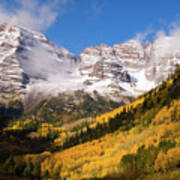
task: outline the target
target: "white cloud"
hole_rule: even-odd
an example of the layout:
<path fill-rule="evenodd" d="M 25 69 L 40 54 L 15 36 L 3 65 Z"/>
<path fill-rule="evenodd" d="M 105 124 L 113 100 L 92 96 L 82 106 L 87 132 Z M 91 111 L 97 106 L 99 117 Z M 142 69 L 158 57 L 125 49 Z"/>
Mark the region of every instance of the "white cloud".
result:
<path fill-rule="evenodd" d="M 40 31 L 44 31 L 50 27 L 56 20 L 62 9 L 66 4 L 72 1 L 73 0 L 45 0 L 43 3 L 38 0 L 16 0 L 16 3 L 10 6 L 10 3 L 6 4 L 5 0 L 1 0 L 3 1 L 0 5 L 0 23 L 2 23 L 6 22 L 23 26 Z"/>
<path fill-rule="evenodd" d="M 175 54 L 180 51 L 180 23 L 178 22 L 174 22 L 169 25 L 167 30 L 161 30 L 156 32 L 155 35 L 155 41 L 158 42 L 158 41 L 162 43 L 161 47 L 161 51 L 159 52 L 159 56 L 163 57 L 168 55 Z"/>
<path fill-rule="evenodd" d="M 141 32 L 136 34 L 136 35 L 135 39 L 141 42 L 145 42 L 143 41 L 146 40 L 148 36 L 153 34 L 154 32 L 155 31 L 151 28 L 149 28 L 144 32 L 143 33 Z"/>
<path fill-rule="evenodd" d="M 156 31 L 154 38 L 157 39 L 162 38 L 160 37 L 165 37 L 166 36 L 166 32 L 162 30 L 161 30 L 157 32 Z"/>
<path fill-rule="evenodd" d="M 135 39 L 143 43 L 149 39 L 153 40 L 154 42 L 154 46 L 157 46 L 158 52 L 157 54 L 156 52 L 157 58 L 163 57 L 172 56 L 172 54 L 175 54 L 180 51 L 180 22 L 178 21 L 179 22 L 175 22 L 171 23 L 165 27 L 163 28 L 162 26 L 160 30 L 157 30 L 149 29 L 143 33 L 137 33 L 134 39 Z"/>

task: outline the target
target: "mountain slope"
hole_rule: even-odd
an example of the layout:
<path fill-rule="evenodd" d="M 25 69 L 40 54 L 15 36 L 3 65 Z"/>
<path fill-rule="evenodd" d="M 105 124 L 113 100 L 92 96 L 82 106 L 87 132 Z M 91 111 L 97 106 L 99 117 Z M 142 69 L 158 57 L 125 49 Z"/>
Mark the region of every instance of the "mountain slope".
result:
<path fill-rule="evenodd" d="M 87 126 L 80 128 L 74 133 L 66 129 L 52 126 L 54 124 L 40 123 L 38 129 L 33 129 L 33 124 L 27 119 L 21 120 L 11 127 L 11 125 L 3 130 L 2 139 L 6 138 L 5 142 L 1 141 L 1 154 L 5 154 L 2 163 L 1 161 L 2 170 L 9 172 L 28 176 L 29 177 L 40 177 L 56 179 L 115 179 L 140 180 L 150 179 L 163 180 L 164 176 L 168 180 L 178 179 L 180 174 L 179 163 L 180 143 L 179 139 L 180 135 L 180 90 L 180 65 L 168 80 L 163 82 L 160 86 L 140 96 L 129 104 L 97 117 L 96 121 Z M 30 138 L 32 143 L 36 140 L 42 140 L 45 144 L 38 150 L 37 146 L 29 146 L 29 149 L 24 148 L 26 152 L 23 156 L 23 144 L 29 140 L 24 138 Z M 14 141 L 21 137 L 21 149 L 17 148 Z M 13 141 L 14 146 L 8 149 L 11 156 L 4 152 L 4 148 L 10 147 Z M 15 148 L 17 153 L 12 154 Z M 24 136 L 17 136 L 24 133 Z M 44 151 L 52 151 L 50 152 L 43 152 Z"/>
<path fill-rule="evenodd" d="M 42 172 L 44 175 L 48 171 L 50 177 L 58 177 L 70 179 L 127 179 L 131 180 L 140 179 L 153 179 L 160 180 L 166 177 L 167 180 L 174 179 L 178 179 L 180 174 L 179 164 L 180 160 L 179 158 L 180 148 L 179 143 L 180 113 L 180 93 L 179 89 L 180 85 L 180 67 L 178 67 L 175 74 L 159 87 L 147 93 L 123 108 L 120 108 L 107 114 L 100 116 L 101 122 L 102 124 L 93 125 L 71 139 L 70 145 L 72 145 L 76 142 L 82 142 L 89 141 L 89 142 L 70 148 L 59 153 L 56 153 L 41 164 Z M 101 138 L 97 138 L 103 136 L 105 132 L 114 132 Z M 96 139 L 98 140 L 88 141 L 91 139 Z M 53 162 L 55 166 L 51 166 Z M 133 111 L 133 114 L 129 113 Z"/>
<path fill-rule="evenodd" d="M 107 112 L 124 104 L 123 102 L 115 102 L 108 99 L 106 99 L 102 96 L 101 96 L 96 92 L 93 93 L 93 95 L 89 95 L 89 94 L 81 90 L 77 91 L 71 91 L 57 94 L 59 95 L 57 96 L 51 97 L 47 100 L 42 101 L 40 104 L 31 111 L 27 113 L 25 117 L 31 119 L 35 118 L 37 121 L 55 124 L 58 125 L 66 124 L 72 122 L 80 120 L 80 119 L 89 117 L 94 118 L 98 115 Z"/>

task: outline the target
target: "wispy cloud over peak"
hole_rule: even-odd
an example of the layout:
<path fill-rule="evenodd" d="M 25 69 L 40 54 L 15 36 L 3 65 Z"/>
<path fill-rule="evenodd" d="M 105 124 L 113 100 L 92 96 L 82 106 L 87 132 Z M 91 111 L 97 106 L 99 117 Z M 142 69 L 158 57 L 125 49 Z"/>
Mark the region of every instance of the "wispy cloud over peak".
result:
<path fill-rule="evenodd" d="M 136 33 L 135 37 L 133 38 L 141 42 L 142 43 L 148 40 L 149 39 L 154 41 L 155 40 L 160 39 L 158 38 L 169 37 L 173 37 L 177 38 L 179 37 L 180 39 L 180 22 L 178 21 L 168 24 L 167 23 L 165 28 L 164 26 L 159 29 L 156 29 L 156 30 L 152 28 L 149 28 L 143 32 Z"/>
<path fill-rule="evenodd" d="M 148 28 L 145 32 L 141 32 L 137 33 L 135 39 L 141 42 L 144 42 L 146 40 L 148 39 L 146 38 L 154 33 L 154 30 L 152 28 Z"/>

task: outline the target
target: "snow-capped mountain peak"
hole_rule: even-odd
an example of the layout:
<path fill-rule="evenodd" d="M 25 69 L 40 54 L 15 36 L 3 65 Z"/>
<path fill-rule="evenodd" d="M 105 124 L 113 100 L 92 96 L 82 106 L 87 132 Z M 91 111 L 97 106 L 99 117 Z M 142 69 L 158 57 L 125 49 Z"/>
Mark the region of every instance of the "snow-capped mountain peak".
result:
<path fill-rule="evenodd" d="M 7 24 L 0 25 L 0 87 L 1 95 L 5 98 L 9 98 L 9 96 L 20 95 L 25 93 L 26 88 L 28 84 L 32 84 L 42 82 L 49 82 L 53 81 L 53 78 L 59 76 L 67 76 L 70 74 L 74 73 L 76 64 L 76 57 L 70 52 L 63 48 L 58 48 L 51 43 L 43 34 L 20 27 L 15 25 L 11 26 Z"/>
<path fill-rule="evenodd" d="M 180 63 L 180 45 L 174 43 L 177 43 L 177 39 L 173 37 L 163 37 L 165 38 L 160 38 L 153 43 L 147 42 L 144 47 L 139 41 L 133 39 L 126 42 L 122 44 L 115 44 L 112 48 L 106 45 L 102 45 L 98 47 L 90 47 L 85 49 L 79 58 L 80 65 L 79 66 L 79 70 L 82 76 L 86 77 L 85 84 L 87 85 L 87 89 L 97 89 L 103 93 L 112 94 L 119 96 L 126 95 L 132 96 L 136 96 L 153 88 L 160 84 L 164 80 L 174 71 L 176 64 Z M 171 48 L 175 45 L 173 44 L 177 45 L 175 49 Z"/>
<path fill-rule="evenodd" d="M 155 87 L 168 77 L 168 75 L 174 71 L 176 64 L 180 63 L 180 46 L 177 37 L 159 37 L 154 43 L 146 42 L 145 47 L 138 41 L 133 39 L 121 44 L 116 44 L 112 47 L 105 44 L 95 47 L 88 47 L 81 53 L 78 59 L 66 49 L 57 47 L 46 38 L 43 34 L 21 27 L 13 25 L 4 24 L 0 26 L 0 99 L 3 100 L 11 99 L 15 97 L 25 97 L 34 96 L 35 99 L 40 96 L 47 97 L 50 95 L 54 95 L 62 91 L 73 91 L 79 89 L 84 89 L 84 91 L 91 93 L 95 90 L 102 95 L 117 100 L 123 96 L 136 96 Z"/>

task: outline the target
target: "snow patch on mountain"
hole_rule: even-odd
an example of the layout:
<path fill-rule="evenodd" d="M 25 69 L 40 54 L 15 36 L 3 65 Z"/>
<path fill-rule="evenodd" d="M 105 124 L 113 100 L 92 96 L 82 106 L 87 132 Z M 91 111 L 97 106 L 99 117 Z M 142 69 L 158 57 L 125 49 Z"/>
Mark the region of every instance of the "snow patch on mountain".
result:
<path fill-rule="evenodd" d="M 122 95 L 137 96 L 153 88 L 154 88 L 167 78 L 169 74 L 173 73 L 175 66 L 179 63 L 180 59 L 180 46 L 177 42 L 178 39 L 174 37 L 161 37 L 153 43 L 147 42 L 144 47 L 139 41 L 135 40 L 130 40 L 122 44 L 116 44 L 112 47 L 103 44 L 97 47 L 90 47 L 85 49 L 79 58 L 79 70 L 82 77 L 87 77 L 83 82 L 87 85 L 87 89 L 92 91 L 98 89 L 101 93 L 113 94 L 111 93 Z"/>
<path fill-rule="evenodd" d="M 13 96 L 23 96 L 29 91 L 28 88 L 30 88 L 36 84 L 38 84 L 43 93 L 44 93 L 53 87 L 53 91 L 57 88 L 59 91 L 58 85 L 63 91 L 65 86 L 67 86 L 66 89 L 71 87 L 75 86 L 74 80 L 76 75 L 76 57 L 70 52 L 63 48 L 58 48 L 49 41 L 45 36 L 40 33 L 34 31 L 28 30 L 22 27 L 16 26 L 9 26 L 8 24 L 4 24 L 0 26 L 0 89 L 0 96 L 6 99 L 9 99 Z M 71 84 L 72 80 L 74 82 Z"/>
<path fill-rule="evenodd" d="M 74 91 L 80 89 L 90 93 L 96 91 L 106 97 L 116 100 L 123 96 L 137 96 L 155 87 L 168 77 L 174 71 L 176 64 L 180 63 L 180 51 L 179 38 L 175 36 L 166 36 L 160 37 L 153 43 L 147 42 L 144 47 L 138 40 L 130 40 L 122 44 L 116 44 L 112 47 L 103 44 L 99 46 L 86 48 L 80 55 L 78 59 L 66 49 L 57 47 L 46 38 L 43 34 L 18 26 L 4 24 L 0 26 L 0 99 L 9 99 L 15 97 L 25 97 L 26 100 L 32 97 L 39 100 L 59 93 L 63 91 Z"/>

